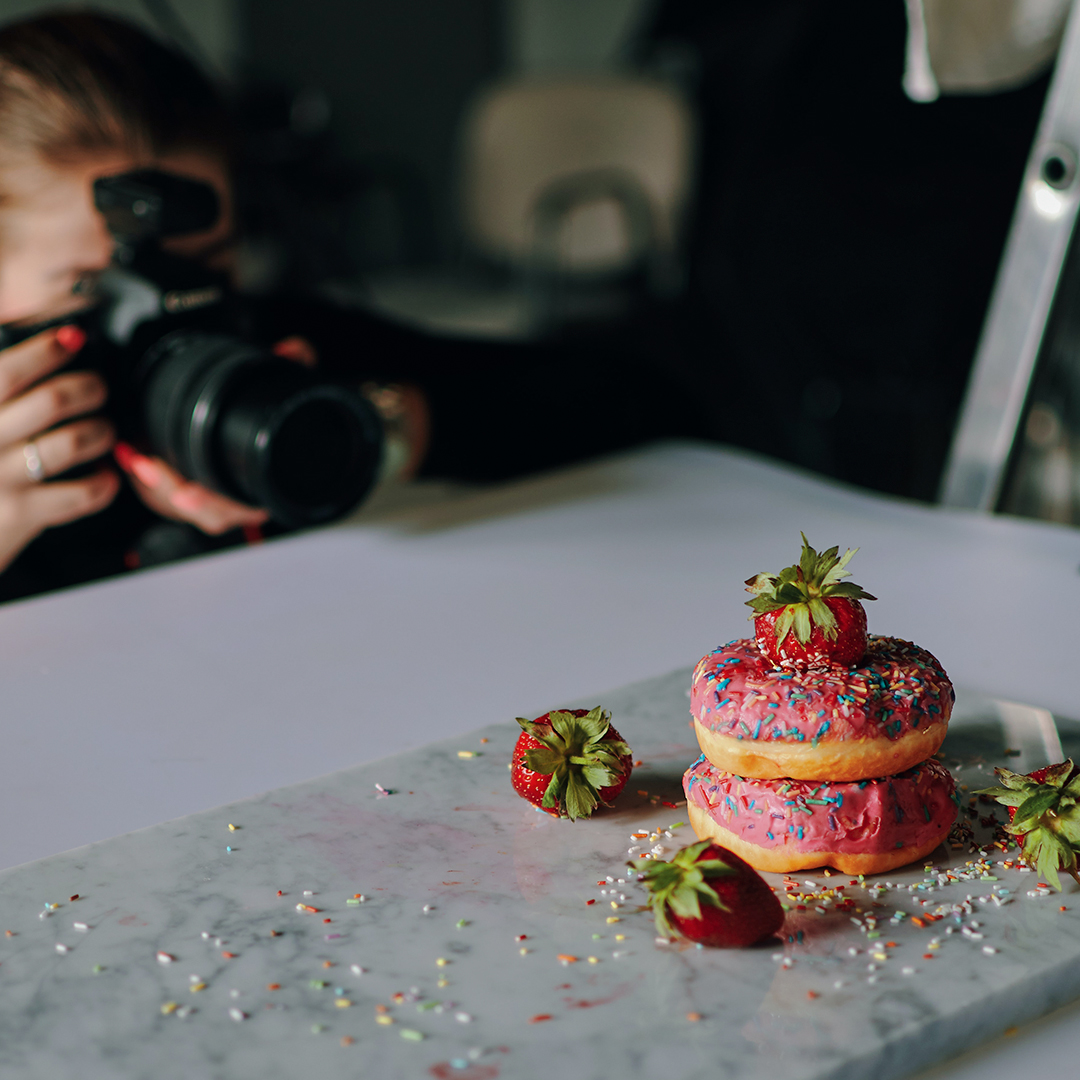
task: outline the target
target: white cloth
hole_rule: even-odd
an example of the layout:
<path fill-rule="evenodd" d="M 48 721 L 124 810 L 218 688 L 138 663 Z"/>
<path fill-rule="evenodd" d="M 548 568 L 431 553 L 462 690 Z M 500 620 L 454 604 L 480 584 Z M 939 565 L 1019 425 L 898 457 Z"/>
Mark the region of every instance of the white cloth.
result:
<path fill-rule="evenodd" d="M 1020 86 L 1041 74 L 1054 61 L 1072 0 L 907 0 L 908 34 L 903 88 L 913 101 L 930 102 L 942 94 L 985 94 Z"/>

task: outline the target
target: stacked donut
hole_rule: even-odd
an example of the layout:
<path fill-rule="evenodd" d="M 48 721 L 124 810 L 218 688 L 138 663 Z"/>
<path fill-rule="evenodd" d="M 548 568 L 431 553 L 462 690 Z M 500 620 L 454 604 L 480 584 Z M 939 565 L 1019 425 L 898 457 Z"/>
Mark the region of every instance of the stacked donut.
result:
<path fill-rule="evenodd" d="M 932 756 L 943 742 L 954 699 L 951 683 L 935 657 L 918 646 L 896 638 L 867 636 L 861 599 L 874 599 L 854 585 L 841 581 L 850 552 L 838 560 L 835 548 L 819 556 L 804 539 L 803 559 L 778 575 L 759 575 L 748 583 L 755 594 L 755 639 L 736 640 L 702 658 L 694 672 L 690 707 L 702 755 L 683 776 L 690 821 L 699 838 L 711 838 L 760 870 L 787 872 L 828 865 L 850 874 L 882 872 L 927 856 L 948 835 L 957 814 L 953 777 Z M 786 618 L 784 611 L 802 605 L 807 609 Z"/>

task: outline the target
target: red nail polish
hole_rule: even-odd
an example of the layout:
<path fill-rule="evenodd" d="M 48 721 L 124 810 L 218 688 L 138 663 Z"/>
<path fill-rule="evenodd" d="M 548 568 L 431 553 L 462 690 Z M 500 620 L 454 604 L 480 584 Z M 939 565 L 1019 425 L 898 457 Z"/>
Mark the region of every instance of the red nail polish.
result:
<path fill-rule="evenodd" d="M 75 354 L 86 342 L 86 332 L 76 325 L 66 325 L 59 328 L 56 332 L 55 339 L 60 346 L 70 353 Z"/>
<path fill-rule="evenodd" d="M 128 444 L 123 442 L 118 442 L 113 449 L 113 456 L 119 466 L 126 472 L 132 475 L 147 487 L 154 488 L 160 484 L 162 477 L 157 465 L 149 458 L 139 453 Z"/>
<path fill-rule="evenodd" d="M 113 448 L 113 456 L 119 466 L 126 471 L 130 471 L 135 457 L 136 453 L 130 445 L 124 442 L 117 442 Z"/>

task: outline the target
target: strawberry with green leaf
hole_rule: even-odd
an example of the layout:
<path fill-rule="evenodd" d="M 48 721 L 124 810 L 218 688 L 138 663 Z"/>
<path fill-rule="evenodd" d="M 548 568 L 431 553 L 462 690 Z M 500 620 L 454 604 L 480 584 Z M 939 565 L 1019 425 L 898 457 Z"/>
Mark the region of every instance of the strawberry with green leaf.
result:
<path fill-rule="evenodd" d="M 1018 774 L 1004 768 L 994 768 L 1002 787 L 984 789 L 974 794 L 986 796 L 1009 808 L 1010 823 L 1005 830 L 1020 841 L 1022 858 L 1060 892 L 1061 886 L 1058 871 L 1063 870 L 1080 883 L 1076 856 L 1080 848 L 1080 770 L 1069 760 L 1036 770 L 1029 774 Z"/>
<path fill-rule="evenodd" d="M 848 577 L 847 564 L 858 549 L 848 549 L 842 557 L 835 546 L 819 554 L 801 533 L 803 546 L 799 564 L 782 569 L 779 574 L 761 573 L 746 581 L 747 590 L 757 595 L 747 603 L 754 612 L 755 637 L 759 648 L 773 663 L 781 666 L 805 668 L 855 665 L 864 657 L 867 646 L 867 627 L 865 611 L 860 601 L 877 599 L 857 585 L 843 580 Z"/>
<path fill-rule="evenodd" d="M 552 711 L 531 721 L 518 717 L 522 732 L 512 753 L 511 784 L 519 795 L 555 816 L 568 817 L 572 820 L 590 816 L 598 804 L 610 805 L 622 790 L 631 774 L 632 760 L 630 749 L 610 723 L 610 714 L 597 707 L 592 710 Z"/>
<path fill-rule="evenodd" d="M 649 894 L 658 932 L 665 937 L 680 936 L 690 941 L 716 947 L 746 947 L 776 933 L 784 922 L 784 912 L 778 899 L 758 873 L 738 856 L 706 839 L 679 850 L 670 861 L 653 860 L 639 875 Z"/>

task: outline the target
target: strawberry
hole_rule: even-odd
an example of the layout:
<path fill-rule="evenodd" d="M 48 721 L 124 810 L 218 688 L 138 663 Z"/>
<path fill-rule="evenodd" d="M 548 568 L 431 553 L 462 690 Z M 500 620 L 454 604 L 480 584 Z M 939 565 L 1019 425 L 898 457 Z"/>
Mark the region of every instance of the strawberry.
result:
<path fill-rule="evenodd" d="M 517 718 L 522 730 L 513 752 L 511 781 L 516 793 L 554 816 L 568 817 L 572 820 L 590 815 L 598 804 L 610 805 L 623 789 L 631 773 L 632 760 L 630 749 L 610 723 L 610 715 L 598 706 L 592 710 L 551 711 L 533 721 Z"/>
<path fill-rule="evenodd" d="M 1076 856 L 1080 850 L 1080 771 L 1069 758 L 1061 763 L 1038 769 L 1029 774 L 1018 774 L 1004 768 L 995 768 L 995 773 L 1003 786 L 974 792 L 988 797 L 1008 807 L 1010 823 L 1005 829 L 1021 843 L 1021 857 L 1060 892 L 1061 886 L 1058 871 L 1063 870 L 1080 883 Z"/>
<path fill-rule="evenodd" d="M 732 852 L 705 840 L 682 849 L 669 861 L 655 860 L 638 876 L 649 891 L 649 905 L 653 908 L 658 932 L 665 937 L 681 936 L 693 942 L 718 947 L 741 947 L 751 945 L 776 933 L 784 921 L 784 912 L 778 899 L 756 871 Z"/>
<path fill-rule="evenodd" d="M 778 666 L 804 668 L 856 665 L 865 655 L 867 647 L 867 626 L 865 610 L 859 601 L 877 599 L 855 584 L 841 580 L 850 576 L 845 567 L 858 549 L 848 549 L 842 557 L 835 546 L 821 554 L 815 552 L 802 533 L 803 546 L 799 564 L 781 570 L 779 574 L 760 573 L 746 582 L 747 590 L 757 595 L 746 604 L 754 611 L 755 638 L 762 653 Z"/>

